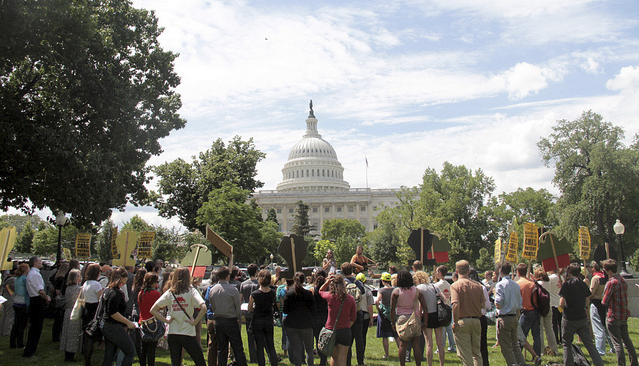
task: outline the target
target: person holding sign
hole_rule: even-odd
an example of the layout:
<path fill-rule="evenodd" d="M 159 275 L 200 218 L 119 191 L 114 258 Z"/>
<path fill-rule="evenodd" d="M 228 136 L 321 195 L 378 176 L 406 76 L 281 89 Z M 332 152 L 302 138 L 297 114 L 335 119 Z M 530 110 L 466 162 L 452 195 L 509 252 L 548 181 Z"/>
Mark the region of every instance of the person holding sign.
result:
<path fill-rule="evenodd" d="M 351 262 L 352 266 L 356 273 L 359 273 L 368 270 L 368 264 L 371 263 L 374 265 L 378 264 L 363 255 L 363 247 L 359 244 L 356 249 L 356 254 L 352 257 Z"/>

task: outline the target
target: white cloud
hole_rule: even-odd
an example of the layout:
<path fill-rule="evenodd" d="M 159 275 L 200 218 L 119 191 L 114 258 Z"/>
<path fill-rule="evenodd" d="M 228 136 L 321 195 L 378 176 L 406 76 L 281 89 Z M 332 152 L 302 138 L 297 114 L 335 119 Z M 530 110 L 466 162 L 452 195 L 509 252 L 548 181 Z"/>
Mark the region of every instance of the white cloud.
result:
<path fill-rule="evenodd" d="M 639 91 L 639 67 L 629 66 L 627 67 L 623 67 L 620 71 L 614 78 L 607 81 L 606 86 L 608 89 L 615 90 L 619 90 L 623 92 L 635 92 Z"/>
<path fill-rule="evenodd" d="M 562 77 L 556 72 L 547 68 L 542 68 L 525 62 L 517 64 L 504 73 L 503 77 L 506 89 L 510 98 L 514 100 L 521 99 L 532 93 L 536 93 L 548 86 L 548 80 L 558 80 Z"/>

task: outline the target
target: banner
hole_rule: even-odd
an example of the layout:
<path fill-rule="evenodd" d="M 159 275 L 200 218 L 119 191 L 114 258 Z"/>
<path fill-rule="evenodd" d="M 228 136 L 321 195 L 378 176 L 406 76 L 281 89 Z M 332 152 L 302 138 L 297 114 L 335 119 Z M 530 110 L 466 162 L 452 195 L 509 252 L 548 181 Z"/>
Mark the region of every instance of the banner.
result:
<path fill-rule="evenodd" d="M 143 259 L 141 258 L 147 259 L 152 257 L 152 243 L 154 239 L 156 233 L 152 231 L 145 231 L 140 234 L 140 238 L 138 243 L 137 252 L 137 259 Z"/>
<path fill-rule="evenodd" d="M 580 259 L 584 261 L 590 259 L 591 251 L 591 240 L 588 227 L 582 226 L 579 229 L 579 233 L 578 237 L 580 250 Z"/>
<path fill-rule="evenodd" d="M 78 233 L 76 236 L 75 246 L 76 258 L 82 258 L 80 259 L 90 258 L 90 253 L 91 233 Z"/>
<path fill-rule="evenodd" d="M 510 237 L 508 248 L 506 256 L 506 260 L 512 263 L 513 264 L 517 263 L 518 257 L 518 235 L 516 231 L 512 231 L 514 232 L 511 232 Z"/>
<path fill-rule="evenodd" d="M 530 260 L 537 258 L 537 253 L 539 241 L 539 233 L 537 224 L 528 223 L 524 223 L 524 242 L 522 254 L 522 258 Z"/>

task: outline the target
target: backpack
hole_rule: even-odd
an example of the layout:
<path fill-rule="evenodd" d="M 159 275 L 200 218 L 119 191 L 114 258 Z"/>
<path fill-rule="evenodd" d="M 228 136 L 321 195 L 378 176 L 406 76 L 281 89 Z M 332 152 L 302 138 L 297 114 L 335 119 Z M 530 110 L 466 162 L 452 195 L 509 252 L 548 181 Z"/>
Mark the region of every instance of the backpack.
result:
<path fill-rule="evenodd" d="M 533 289 L 532 296 L 531 300 L 534 308 L 544 317 L 548 315 L 550 311 L 550 295 L 548 291 L 541 285 L 535 281 L 535 288 Z"/>
<path fill-rule="evenodd" d="M 354 298 L 357 306 L 357 311 L 365 311 L 366 309 L 366 301 L 365 297 L 355 283 L 348 283 L 346 286 L 346 292 Z"/>
<path fill-rule="evenodd" d="M 573 355 L 574 363 L 575 366 L 591 366 L 590 362 L 588 361 L 581 350 L 579 346 L 578 346 L 573 343 L 572 346 Z"/>

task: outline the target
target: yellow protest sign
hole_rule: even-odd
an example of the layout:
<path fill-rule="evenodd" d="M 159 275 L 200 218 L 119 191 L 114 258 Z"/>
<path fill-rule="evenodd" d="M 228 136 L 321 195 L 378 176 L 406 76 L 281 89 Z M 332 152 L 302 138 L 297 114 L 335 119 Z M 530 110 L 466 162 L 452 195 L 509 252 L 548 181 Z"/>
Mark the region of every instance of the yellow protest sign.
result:
<path fill-rule="evenodd" d="M 0 270 L 13 270 L 13 263 L 7 261 L 9 254 L 13 249 L 17 236 L 15 227 L 5 227 L 0 232 L 0 246 L 1 244 L 0 253 L 0 257 L 1 263 Z"/>
<path fill-rule="evenodd" d="M 506 256 L 506 260 L 512 263 L 517 263 L 518 253 L 518 235 L 516 231 L 512 231 L 510 235 L 509 243 L 507 252 Z"/>
<path fill-rule="evenodd" d="M 536 258 L 539 241 L 538 232 L 538 227 L 536 224 L 528 223 L 524 223 L 524 242 L 522 254 L 522 258 L 531 260 Z"/>
<path fill-rule="evenodd" d="M 495 257 L 495 262 L 497 263 L 501 263 L 504 255 L 502 246 L 503 247 L 501 238 L 500 238 L 495 241 L 495 251 L 494 249 Z"/>
<path fill-rule="evenodd" d="M 72 257 L 70 249 L 66 248 L 62 248 L 63 252 L 63 259 L 67 260 L 68 261 L 72 259 Z"/>
<path fill-rule="evenodd" d="M 582 226 L 579 229 L 579 236 L 578 236 L 580 251 L 580 259 L 584 261 L 590 259 L 591 249 L 591 240 L 588 227 Z"/>
<path fill-rule="evenodd" d="M 141 233 L 137 249 L 137 258 L 152 258 L 152 243 L 154 239 L 156 233 L 152 231 L 146 231 Z"/>
<path fill-rule="evenodd" d="M 76 258 L 82 258 L 82 259 L 90 257 L 90 253 L 91 233 L 78 233 L 76 236 L 75 246 Z"/>
<path fill-rule="evenodd" d="M 122 266 L 131 266 L 135 265 L 135 260 L 131 258 L 131 254 L 135 248 L 138 240 L 138 235 L 135 231 L 124 231 L 117 237 L 116 242 L 117 247 L 120 254 L 120 259 L 113 259 L 113 265 Z"/>

